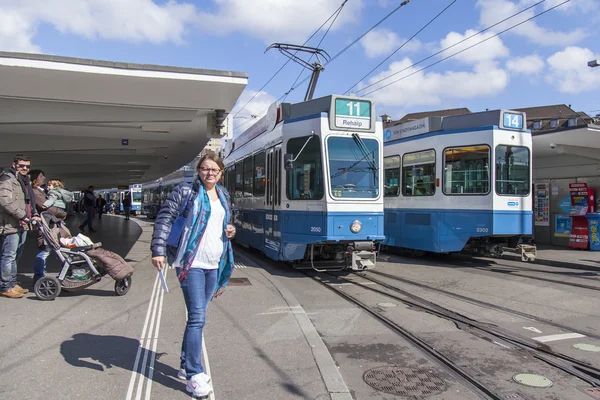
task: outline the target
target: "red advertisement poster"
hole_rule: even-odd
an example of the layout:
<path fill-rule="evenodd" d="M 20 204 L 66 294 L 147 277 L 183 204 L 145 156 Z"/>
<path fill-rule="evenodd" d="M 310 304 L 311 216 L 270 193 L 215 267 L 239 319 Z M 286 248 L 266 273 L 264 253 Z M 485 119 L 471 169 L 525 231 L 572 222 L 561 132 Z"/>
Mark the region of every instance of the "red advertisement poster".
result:
<path fill-rule="evenodd" d="M 571 183 L 569 185 L 571 200 L 571 209 L 570 213 L 572 221 L 572 227 L 569 245 L 570 248 L 589 249 L 589 236 L 588 221 L 585 215 L 593 211 L 594 197 L 594 190 L 589 188 L 586 183 Z"/>

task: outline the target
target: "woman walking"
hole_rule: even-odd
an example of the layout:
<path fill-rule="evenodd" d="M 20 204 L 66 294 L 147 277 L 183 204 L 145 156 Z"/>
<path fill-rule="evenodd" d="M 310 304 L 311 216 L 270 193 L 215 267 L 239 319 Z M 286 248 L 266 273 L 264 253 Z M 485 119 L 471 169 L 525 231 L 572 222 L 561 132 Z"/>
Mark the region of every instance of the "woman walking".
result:
<path fill-rule="evenodd" d="M 181 366 L 178 377 L 187 380 L 186 390 L 196 397 L 208 396 L 213 391 L 209 376 L 204 371 L 201 360 L 202 342 L 202 335 L 207 307 L 212 298 L 217 297 L 222 293 L 231 275 L 234 263 L 232 246 L 230 240 L 235 234 L 235 228 L 227 223 L 230 218 L 230 204 L 228 192 L 219 184 L 224 166 L 220 158 L 215 155 L 206 155 L 199 160 L 197 167 L 198 177 L 191 186 L 185 183 L 178 185 L 169 195 L 163 204 L 156 219 L 151 246 L 153 265 L 160 271 L 167 264 L 175 266 L 182 290 L 188 313 L 188 319 L 182 343 Z M 167 243 L 174 222 L 180 216 L 186 219 L 177 247 L 170 247 Z"/>

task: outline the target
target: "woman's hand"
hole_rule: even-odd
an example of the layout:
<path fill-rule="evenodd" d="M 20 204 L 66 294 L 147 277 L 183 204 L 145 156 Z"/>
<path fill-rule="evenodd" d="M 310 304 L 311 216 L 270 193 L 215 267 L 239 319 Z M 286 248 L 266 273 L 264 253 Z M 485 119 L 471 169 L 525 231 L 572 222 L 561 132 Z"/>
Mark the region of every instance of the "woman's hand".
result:
<path fill-rule="evenodd" d="M 153 266 L 157 268 L 158 271 L 162 270 L 165 266 L 165 258 L 167 257 L 161 256 L 155 256 L 157 257 L 152 257 L 152 262 Z"/>
<path fill-rule="evenodd" d="M 226 237 L 229 239 L 231 239 L 235 236 L 236 232 L 236 228 L 232 225 L 228 224 L 225 230 Z"/>
<path fill-rule="evenodd" d="M 214 299 L 222 295 L 225 289 L 226 288 L 222 287 L 220 289 L 215 292 L 212 298 L 213 299 Z"/>

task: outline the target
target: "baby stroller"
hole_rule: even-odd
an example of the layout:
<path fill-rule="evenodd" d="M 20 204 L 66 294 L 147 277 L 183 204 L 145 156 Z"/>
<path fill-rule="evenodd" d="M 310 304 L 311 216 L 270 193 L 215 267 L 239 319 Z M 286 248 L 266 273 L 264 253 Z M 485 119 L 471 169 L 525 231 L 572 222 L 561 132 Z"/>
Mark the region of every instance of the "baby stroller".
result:
<path fill-rule="evenodd" d="M 72 292 L 81 290 L 97 283 L 108 273 L 115 280 L 114 290 L 116 295 L 123 296 L 128 292 L 131 286 L 131 277 L 133 270 L 120 256 L 101 248 L 102 244 L 100 242 L 85 246 L 71 246 L 63 244 L 60 239 L 70 238 L 71 234 L 63 222 L 48 212 L 42 212 L 40 226 L 39 228 L 47 245 L 52 248 L 63 265 L 61 270 L 57 277 L 47 275 L 39 279 L 34 286 L 34 291 L 39 300 L 54 300 L 62 290 Z"/>

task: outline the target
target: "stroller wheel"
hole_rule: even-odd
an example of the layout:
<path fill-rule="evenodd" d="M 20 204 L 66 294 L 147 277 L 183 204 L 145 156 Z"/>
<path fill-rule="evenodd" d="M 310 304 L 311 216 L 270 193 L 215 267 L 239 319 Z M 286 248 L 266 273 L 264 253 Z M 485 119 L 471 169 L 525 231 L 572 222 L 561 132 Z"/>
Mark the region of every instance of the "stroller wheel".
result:
<path fill-rule="evenodd" d="M 45 301 L 52 300 L 56 298 L 59 294 L 61 290 L 61 286 L 59 282 L 55 277 L 49 276 L 45 276 L 39 279 L 38 279 L 34 287 L 34 291 L 38 299 Z"/>
<path fill-rule="evenodd" d="M 117 296 L 122 296 L 126 294 L 129 290 L 131 286 L 131 276 L 127 276 L 124 280 L 116 280 L 114 289 Z"/>

